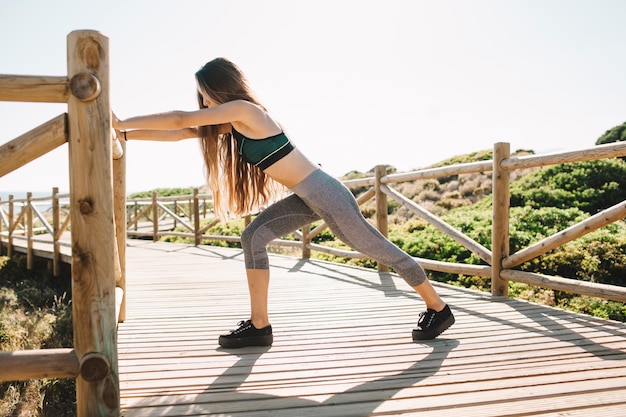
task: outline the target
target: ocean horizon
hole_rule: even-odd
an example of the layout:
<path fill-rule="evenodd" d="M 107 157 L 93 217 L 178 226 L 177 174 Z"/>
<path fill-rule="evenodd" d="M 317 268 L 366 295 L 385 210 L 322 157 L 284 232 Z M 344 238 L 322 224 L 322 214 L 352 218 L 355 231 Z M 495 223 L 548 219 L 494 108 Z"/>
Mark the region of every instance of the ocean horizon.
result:
<path fill-rule="evenodd" d="M 52 190 L 46 191 L 0 191 L 0 201 L 5 202 L 9 200 L 9 195 L 13 195 L 14 199 L 25 199 L 28 192 L 32 193 L 33 198 L 46 197 L 52 197 Z M 69 191 L 59 191 L 59 194 L 65 194 L 69 193 Z"/>

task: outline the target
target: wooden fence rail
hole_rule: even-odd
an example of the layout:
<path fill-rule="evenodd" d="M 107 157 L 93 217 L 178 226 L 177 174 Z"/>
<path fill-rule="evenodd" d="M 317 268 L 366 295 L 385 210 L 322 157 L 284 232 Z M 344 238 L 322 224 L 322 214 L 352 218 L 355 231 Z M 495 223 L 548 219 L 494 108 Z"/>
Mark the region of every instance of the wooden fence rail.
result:
<path fill-rule="evenodd" d="M 383 166 L 376 167 L 379 176 L 345 181 L 349 188 L 369 187 L 356 198 L 360 206 L 374 198 L 377 202 L 384 201 L 383 205 L 377 204 L 376 214 L 377 226 L 386 235 L 387 197 L 406 207 L 410 212 L 426 221 L 451 238 L 484 261 L 486 265 L 475 265 L 445 262 L 419 258 L 419 262 L 428 270 L 492 278 L 492 293 L 497 296 L 506 294 L 507 281 L 516 281 L 547 288 L 619 301 L 626 301 L 626 289 L 619 286 L 585 282 L 579 280 L 518 271 L 513 268 L 595 230 L 626 217 L 626 202 L 621 202 L 555 234 L 518 251 L 512 254 L 508 254 L 508 197 L 508 182 L 504 183 L 505 191 L 494 191 L 494 220 L 492 236 L 494 242 L 503 242 L 503 248 L 495 258 L 492 250 L 488 249 L 453 227 L 397 191 L 391 185 L 403 182 L 490 171 L 497 165 L 504 171 L 498 175 L 506 177 L 508 171 L 553 164 L 622 156 L 626 155 L 626 144 L 610 144 L 573 152 L 546 155 L 508 158 L 507 144 L 497 143 L 494 148 L 494 155 L 500 155 L 498 148 L 505 148 L 504 156 L 497 164 L 497 159 L 396 174 L 385 175 Z M 208 241 L 240 242 L 240 236 L 229 236 L 206 233 L 220 221 L 213 215 L 211 196 L 194 189 L 192 195 L 160 197 L 154 192 L 151 197 L 126 199 L 126 232 L 129 237 L 157 240 L 167 236 L 189 238 L 195 245 Z M 24 208 L 17 215 L 16 202 L 27 208 L 34 199 L 10 200 L 7 205 L 0 201 L 0 214 L 7 230 L 3 232 L 0 224 L 0 239 L 9 242 L 17 238 L 33 242 L 50 243 L 50 236 L 41 239 L 25 236 L 25 230 L 44 231 L 56 230 L 55 249 L 64 245 L 61 234 L 67 229 L 67 218 L 61 227 L 45 225 L 38 227 L 26 224 L 27 216 L 23 216 Z M 293 234 L 294 240 L 278 239 L 271 243 L 277 246 L 299 248 L 303 258 L 309 257 L 312 250 L 336 256 L 351 258 L 366 258 L 360 253 L 313 243 L 313 238 L 325 229 L 327 225 L 323 223 L 312 229 L 308 227 Z M 43 222 L 42 214 L 37 214 L 37 218 Z M 498 276 L 494 278 L 494 270 L 499 270 Z M 56 214 L 55 218 L 63 218 L 63 214 Z M 499 187 L 496 178 L 494 188 Z M 499 263 L 494 263 L 494 259 L 500 259 Z M 499 198 L 505 201 L 498 203 Z"/>

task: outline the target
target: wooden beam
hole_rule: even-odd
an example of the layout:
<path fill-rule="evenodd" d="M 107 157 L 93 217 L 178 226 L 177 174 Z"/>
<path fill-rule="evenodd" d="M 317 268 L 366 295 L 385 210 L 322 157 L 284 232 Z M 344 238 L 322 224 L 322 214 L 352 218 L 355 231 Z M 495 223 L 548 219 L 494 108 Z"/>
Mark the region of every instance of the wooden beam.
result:
<path fill-rule="evenodd" d="M 67 142 L 66 125 L 66 114 L 62 114 L 16 138 L 11 141 L 0 146 L 0 177 L 1 177 L 15 170 L 62 145 Z"/>
<path fill-rule="evenodd" d="M 588 218 L 582 221 L 517 252 L 509 256 L 503 260 L 502 264 L 504 268 L 511 268 L 521 264 L 529 260 L 540 256 L 550 251 L 582 236 L 625 217 L 626 217 L 626 201 L 623 201 Z"/>
<path fill-rule="evenodd" d="M 0 74 L 0 101 L 33 102 L 67 103 L 69 95 L 69 81 L 67 77 L 61 76 L 37 76 Z"/>
<path fill-rule="evenodd" d="M 534 273 L 506 269 L 501 271 L 501 277 L 506 280 L 524 283 L 536 286 L 575 294 L 584 295 L 622 302 L 626 302 L 626 288 L 613 285 L 603 284 L 584 281 L 576 279 L 550 276 Z"/>
<path fill-rule="evenodd" d="M 35 379 L 58 378 L 76 377 L 78 375 L 79 363 L 76 353 L 73 349 L 49 349 L 7 352 L 0 352 L 0 381 L 11 381 Z"/>
<path fill-rule="evenodd" d="M 608 144 L 600 145 L 582 150 L 542 155 L 537 155 L 518 157 L 510 157 L 502 161 L 501 168 L 506 170 L 530 168 L 532 167 L 554 165 L 575 162 L 594 160 L 606 158 L 619 157 L 626 156 L 626 142 L 617 142 Z"/>

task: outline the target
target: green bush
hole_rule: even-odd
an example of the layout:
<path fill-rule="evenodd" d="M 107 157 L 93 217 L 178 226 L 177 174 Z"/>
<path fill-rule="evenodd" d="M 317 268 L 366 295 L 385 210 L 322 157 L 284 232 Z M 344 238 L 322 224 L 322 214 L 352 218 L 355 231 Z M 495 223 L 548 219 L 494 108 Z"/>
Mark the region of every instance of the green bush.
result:
<path fill-rule="evenodd" d="M 626 141 L 626 122 L 622 124 L 614 127 L 608 130 L 601 136 L 600 136 L 596 142 L 596 145 L 600 145 L 605 144 L 612 143 L 620 141 Z"/>
<path fill-rule="evenodd" d="M 16 257 L 11 259 L 4 258 L 0 262 L 0 350 L 18 350 L 72 347 L 73 343 L 71 311 L 71 284 L 69 267 L 63 269 L 61 277 L 54 277 L 47 268 L 46 262 L 35 263 L 35 269 L 27 270 L 25 257 Z M 27 416 L 70 417 L 75 415 L 75 379 L 47 379 L 0 383 L 0 416 Z"/>
<path fill-rule="evenodd" d="M 577 208 L 588 213 L 593 214 L 616 204 L 626 199 L 626 187 L 620 186 L 626 177 L 626 162 L 618 159 L 601 160 L 580 162 L 551 166 L 527 175 L 512 184 L 510 199 L 512 207 L 524 206 L 534 208 L 551 207 L 564 208 Z"/>
<path fill-rule="evenodd" d="M 156 192 L 157 196 L 163 197 L 176 196 L 184 196 L 193 194 L 193 188 L 156 188 L 156 189 L 149 191 L 138 192 L 130 194 L 128 198 L 151 198 L 153 192 Z"/>

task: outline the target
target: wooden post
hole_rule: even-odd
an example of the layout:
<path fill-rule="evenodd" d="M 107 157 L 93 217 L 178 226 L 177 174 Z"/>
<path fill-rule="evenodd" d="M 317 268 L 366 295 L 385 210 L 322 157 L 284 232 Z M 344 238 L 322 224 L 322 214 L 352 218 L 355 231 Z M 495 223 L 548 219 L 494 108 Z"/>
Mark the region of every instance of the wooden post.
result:
<path fill-rule="evenodd" d="M 33 211 L 31 206 L 32 202 L 32 192 L 27 192 L 27 202 L 24 208 L 26 211 L 26 227 L 27 249 L 27 269 L 29 270 L 33 269 L 34 265 L 33 242 L 34 231 L 33 230 L 34 227 L 33 222 Z"/>
<path fill-rule="evenodd" d="M 510 144 L 501 142 L 494 144 L 493 161 L 493 188 L 492 193 L 493 197 L 492 226 L 492 265 L 491 290 L 493 296 L 508 296 L 508 281 L 501 278 L 500 273 L 502 269 L 502 260 L 509 255 L 509 219 L 510 197 L 510 174 L 508 170 L 504 170 L 501 165 L 502 161 L 510 157 Z"/>
<path fill-rule="evenodd" d="M 178 210 L 178 205 L 176 199 L 173 203 L 173 212 L 177 215 L 179 215 Z M 176 229 L 177 225 L 177 221 L 176 217 L 174 217 L 173 222 L 173 229 Z"/>
<path fill-rule="evenodd" d="M 137 221 L 134 222 L 134 230 L 137 231 L 138 229 L 139 218 L 138 220 L 137 217 L 139 212 L 139 207 L 137 201 L 134 202 L 133 211 L 133 218 L 137 219 Z"/>
<path fill-rule="evenodd" d="M 386 167 L 383 165 L 377 165 L 375 168 L 375 189 L 376 211 L 376 221 L 378 230 L 386 237 L 388 237 L 388 211 L 387 196 L 382 191 L 380 186 L 381 184 L 381 178 L 386 175 Z M 378 272 L 389 272 L 389 266 L 378 263 Z"/>
<path fill-rule="evenodd" d="M 9 207 L 8 218 L 9 216 L 8 225 L 8 229 L 7 256 L 9 257 L 13 257 L 13 237 L 12 237 L 15 225 L 14 224 L 14 195 L 9 195 Z"/>
<path fill-rule="evenodd" d="M 60 275 L 61 254 L 60 235 L 60 209 L 59 196 L 58 198 L 59 191 L 58 187 L 53 187 L 52 194 L 52 209 L 53 217 L 52 221 L 53 235 L 53 260 L 52 258 L 53 266 L 53 274 L 55 277 Z"/>
<path fill-rule="evenodd" d="M 198 188 L 193 188 L 193 209 L 194 231 L 194 245 L 197 246 L 201 243 L 200 234 L 200 215 L 198 195 Z"/>
<path fill-rule="evenodd" d="M 116 285 L 123 290 L 123 295 L 120 304 L 120 310 L 118 318 L 119 323 L 125 321 L 126 317 L 126 237 L 127 237 L 126 230 L 126 145 L 125 141 L 117 141 L 121 154 L 118 158 L 113 160 L 113 182 L 114 204 L 115 232 L 119 272 L 119 276 Z"/>
<path fill-rule="evenodd" d="M 117 352 L 117 333 L 115 311 L 115 235 L 114 226 L 110 105 L 109 98 L 109 57 L 108 38 L 95 31 L 73 31 L 68 36 L 68 77 L 70 81 L 70 95 L 68 101 L 72 258 L 72 271 L 74 346 L 79 362 L 79 374 L 76 380 L 77 417 L 120 416 Z"/>
<path fill-rule="evenodd" d="M 307 245 L 310 243 L 311 239 L 310 237 L 311 233 L 311 229 L 312 225 L 308 224 L 302 227 L 302 259 L 310 259 L 311 255 L 311 250 Z"/>
<path fill-rule="evenodd" d="M 152 194 L 152 200 L 153 234 L 153 242 L 154 242 L 158 241 L 159 221 L 158 207 L 157 200 L 157 193 L 153 191 Z"/>

